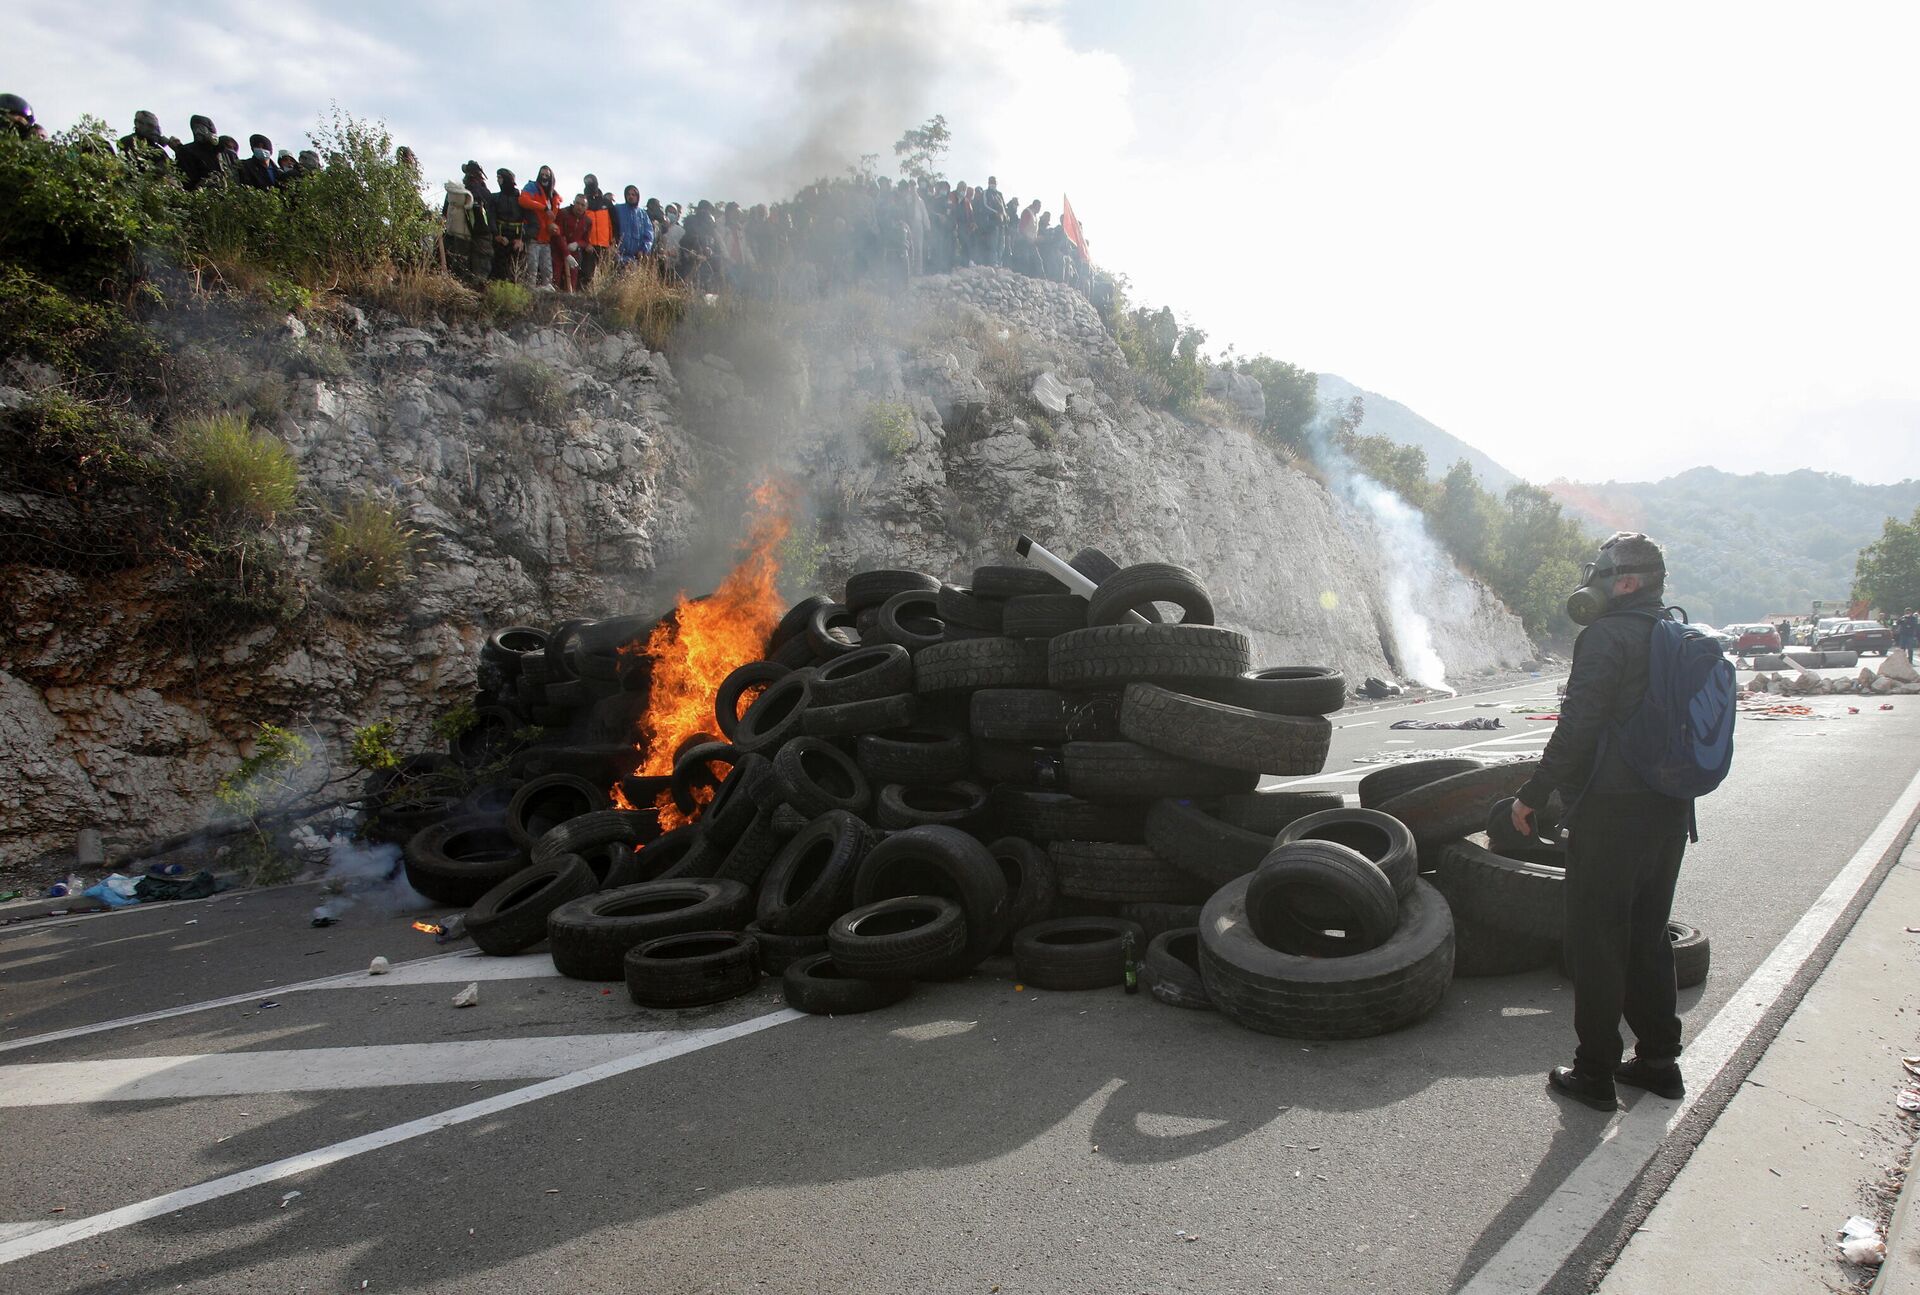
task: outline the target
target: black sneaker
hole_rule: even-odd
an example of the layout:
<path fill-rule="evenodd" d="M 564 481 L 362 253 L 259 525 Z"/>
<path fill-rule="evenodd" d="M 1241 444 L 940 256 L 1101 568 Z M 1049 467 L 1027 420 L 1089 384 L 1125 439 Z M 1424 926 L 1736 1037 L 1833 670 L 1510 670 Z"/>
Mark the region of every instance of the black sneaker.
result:
<path fill-rule="evenodd" d="M 1556 1091 L 1594 1109 L 1609 1112 L 1617 1110 L 1617 1100 L 1614 1082 L 1610 1077 L 1589 1075 L 1569 1067 L 1557 1067 L 1548 1074 L 1548 1085 Z"/>
<path fill-rule="evenodd" d="M 1662 1098 L 1673 1100 L 1680 1100 L 1686 1092 L 1680 1068 L 1673 1061 L 1655 1062 L 1636 1057 L 1616 1067 L 1614 1075 L 1617 1082 L 1642 1089 Z"/>

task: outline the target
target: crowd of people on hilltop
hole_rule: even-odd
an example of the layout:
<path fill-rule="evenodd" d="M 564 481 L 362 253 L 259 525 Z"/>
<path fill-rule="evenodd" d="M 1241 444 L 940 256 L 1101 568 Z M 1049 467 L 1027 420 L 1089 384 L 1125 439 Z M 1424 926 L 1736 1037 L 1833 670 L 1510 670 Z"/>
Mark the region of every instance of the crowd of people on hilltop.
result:
<path fill-rule="evenodd" d="M 628 183 L 617 197 L 587 173 L 578 192 L 565 198 L 548 165 L 524 183 L 507 167 L 488 174 L 476 161 L 466 162 L 460 179 L 442 184 L 440 256 L 446 269 L 473 284 L 510 280 L 538 290 L 579 291 L 609 269 L 643 270 L 704 292 L 726 289 L 770 296 L 811 295 L 866 281 L 899 287 L 915 276 L 975 265 L 1000 267 L 1090 291 L 1096 282 L 1082 232 L 1065 200 L 1058 223 L 1040 201 L 1004 196 L 994 175 L 982 186 L 940 180 L 853 176 L 810 184 L 788 202 L 755 205 L 661 202 Z M 173 175 L 187 189 L 227 184 L 267 190 L 297 185 L 326 165 L 315 151 L 277 150 L 266 134 L 249 135 L 246 152 L 203 114 L 191 117 L 189 141 L 166 134 L 152 111 L 141 110 L 117 149 L 130 168 Z M 29 138 L 45 138 L 26 100 L 0 94 L 0 116 L 6 128 Z M 395 160 L 411 169 L 419 189 L 420 166 L 404 146 Z"/>

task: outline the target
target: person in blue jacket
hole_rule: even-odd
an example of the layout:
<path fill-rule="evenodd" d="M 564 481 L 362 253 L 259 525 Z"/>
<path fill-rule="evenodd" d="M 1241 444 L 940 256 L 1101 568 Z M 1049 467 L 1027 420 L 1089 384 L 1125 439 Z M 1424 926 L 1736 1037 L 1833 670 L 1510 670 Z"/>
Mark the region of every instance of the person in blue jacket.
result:
<path fill-rule="evenodd" d="M 624 266 L 631 265 L 651 253 L 654 241 L 654 225 L 647 208 L 641 205 L 637 186 L 627 185 L 624 191 L 624 201 L 612 208 L 619 263 Z"/>

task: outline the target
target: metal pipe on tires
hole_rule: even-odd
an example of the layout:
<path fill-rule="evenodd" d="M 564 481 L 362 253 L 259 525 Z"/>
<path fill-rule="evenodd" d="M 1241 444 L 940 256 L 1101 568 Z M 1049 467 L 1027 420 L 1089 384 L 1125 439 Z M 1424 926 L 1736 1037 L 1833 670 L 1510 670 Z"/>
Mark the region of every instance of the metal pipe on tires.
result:
<path fill-rule="evenodd" d="M 1097 583 L 1023 533 L 1018 537 L 1015 547 L 1016 554 L 1029 563 L 1048 572 L 1066 586 L 1069 592 L 1089 600 L 1097 587 Z M 1122 623 L 1137 624 L 1152 623 L 1136 611 L 1129 610 Z"/>

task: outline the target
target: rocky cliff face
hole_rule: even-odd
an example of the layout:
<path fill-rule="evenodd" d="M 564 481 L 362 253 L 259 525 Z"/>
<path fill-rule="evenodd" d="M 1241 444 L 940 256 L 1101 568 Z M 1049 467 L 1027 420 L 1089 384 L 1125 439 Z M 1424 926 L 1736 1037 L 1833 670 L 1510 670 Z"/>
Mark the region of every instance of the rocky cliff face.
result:
<path fill-rule="evenodd" d="M 909 295 L 688 321 L 673 361 L 625 335 L 550 326 L 503 332 L 349 315 L 333 339 L 348 359 L 332 376 L 289 376 L 277 430 L 297 456 L 308 495 L 327 508 L 368 493 L 394 500 L 426 540 L 419 573 L 396 597 L 345 599 L 322 587 L 310 527 L 286 535 L 296 574 L 292 605 L 267 622 L 232 628 L 195 606 L 191 583 L 164 563 L 90 578 L 51 566 L 0 567 L 16 623 L 0 658 L 0 756 L 16 792 L 0 804 L 0 859 L 16 861 L 66 849 L 81 825 L 132 841 L 195 825 L 260 720 L 307 727 L 326 742 L 373 718 L 393 717 L 410 743 L 428 746 L 427 721 L 468 689 L 483 634 L 498 625 L 670 607 L 677 589 L 704 590 L 732 563 L 746 489 L 769 474 L 797 484 L 799 513 L 785 581 L 791 594 L 836 590 L 851 569 L 908 566 L 961 579 L 974 564 L 1008 560 L 1018 532 L 1065 552 L 1092 544 L 1122 559 L 1185 562 L 1210 582 L 1220 621 L 1251 632 L 1260 662 L 1336 664 L 1353 674 L 1394 673 L 1401 650 L 1386 608 L 1381 544 L 1364 521 L 1243 429 L 1194 424 L 1143 406 L 1098 314 L 1076 293 L 999 271 L 970 271 L 917 282 Z M 1532 659 L 1517 620 L 1463 577 L 1435 592 L 1434 638 L 1455 679 Z M 284 335 L 258 353 L 267 365 L 307 343 Z"/>

